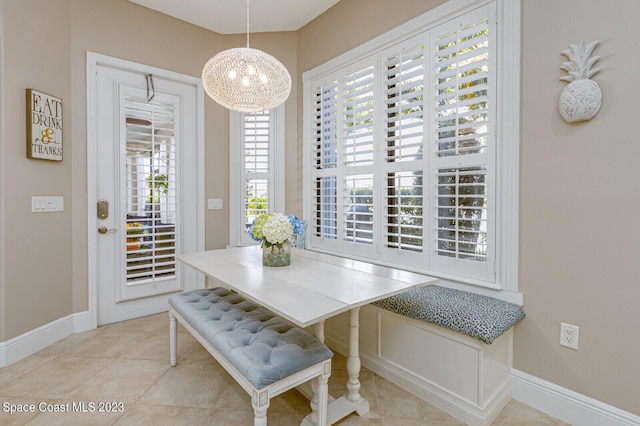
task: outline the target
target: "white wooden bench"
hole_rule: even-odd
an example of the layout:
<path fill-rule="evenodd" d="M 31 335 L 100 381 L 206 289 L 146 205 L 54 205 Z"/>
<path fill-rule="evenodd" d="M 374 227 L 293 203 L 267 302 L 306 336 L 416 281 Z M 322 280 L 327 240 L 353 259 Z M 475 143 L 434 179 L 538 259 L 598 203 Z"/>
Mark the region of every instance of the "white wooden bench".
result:
<path fill-rule="evenodd" d="M 271 398 L 316 378 L 318 386 L 311 386 L 315 393 L 311 404 L 312 410 L 309 419 L 314 424 L 325 425 L 327 420 L 328 381 L 331 371 L 331 360 L 333 353 L 318 339 L 264 308 L 258 306 L 223 288 L 213 288 L 187 292 L 174 295 L 169 298 L 170 336 L 170 366 L 176 366 L 177 327 L 176 320 L 190 332 L 229 373 L 251 397 L 254 414 L 254 425 L 267 425 L 267 411 Z"/>

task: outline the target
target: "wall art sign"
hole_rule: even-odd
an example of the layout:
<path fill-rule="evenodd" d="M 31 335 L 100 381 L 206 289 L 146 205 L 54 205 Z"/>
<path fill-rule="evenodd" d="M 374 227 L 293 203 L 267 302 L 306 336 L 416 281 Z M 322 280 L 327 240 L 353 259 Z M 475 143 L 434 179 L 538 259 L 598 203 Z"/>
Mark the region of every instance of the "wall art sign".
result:
<path fill-rule="evenodd" d="M 36 159 L 42 159 L 56 161 L 62 161 L 63 157 L 63 133 L 62 100 L 56 97 L 31 89 L 26 89 L 27 137 L 27 158 Z"/>

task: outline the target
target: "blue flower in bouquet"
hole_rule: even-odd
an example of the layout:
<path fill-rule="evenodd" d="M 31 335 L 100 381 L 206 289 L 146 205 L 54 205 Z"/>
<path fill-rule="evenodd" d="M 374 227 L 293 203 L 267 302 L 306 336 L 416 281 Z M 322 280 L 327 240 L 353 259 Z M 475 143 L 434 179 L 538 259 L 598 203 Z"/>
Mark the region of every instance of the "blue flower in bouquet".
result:
<path fill-rule="evenodd" d="M 287 215 L 293 227 L 293 233 L 299 235 L 303 233 L 304 231 L 304 223 L 300 219 L 293 215 Z"/>

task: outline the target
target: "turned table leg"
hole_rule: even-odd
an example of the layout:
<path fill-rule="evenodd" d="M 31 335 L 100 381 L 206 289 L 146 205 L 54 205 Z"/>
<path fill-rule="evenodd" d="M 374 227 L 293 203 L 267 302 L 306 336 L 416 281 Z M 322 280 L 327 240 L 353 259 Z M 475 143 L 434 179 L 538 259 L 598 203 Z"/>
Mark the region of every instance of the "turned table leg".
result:
<path fill-rule="evenodd" d="M 169 314 L 170 328 L 170 365 L 175 367 L 177 360 L 177 328 L 176 319 L 170 310 Z"/>
<path fill-rule="evenodd" d="M 312 397 L 310 403 L 312 412 L 309 418 L 314 425 L 326 423 L 326 413 L 324 413 L 325 419 L 321 422 L 318 416 L 318 411 L 319 403 L 324 402 L 326 405 L 326 401 L 319 401 L 319 388 L 320 378 L 314 378 L 311 382 Z M 325 339 L 324 326 L 324 320 L 314 324 L 314 335 L 323 343 Z M 326 387 L 326 378 L 324 384 Z"/>
<path fill-rule="evenodd" d="M 362 398 L 359 391 L 361 386 L 359 379 L 359 373 L 361 368 L 361 364 L 359 354 L 359 312 L 360 308 L 354 308 L 350 310 L 349 325 L 349 353 L 346 364 L 349 378 L 348 377 L 347 387 L 348 391 L 347 398 L 350 402 L 358 402 Z"/>

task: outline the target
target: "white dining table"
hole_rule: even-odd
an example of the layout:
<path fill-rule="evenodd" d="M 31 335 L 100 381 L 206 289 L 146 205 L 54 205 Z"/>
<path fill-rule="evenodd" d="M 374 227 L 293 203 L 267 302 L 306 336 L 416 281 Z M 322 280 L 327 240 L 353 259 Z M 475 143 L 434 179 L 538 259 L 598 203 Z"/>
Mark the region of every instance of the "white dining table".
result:
<path fill-rule="evenodd" d="M 369 402 L 360 395 L 359 371 L 361 366 L 358 346 L 359 308 L 365 305 L 415 288 L 435 283 L 437 279 L 429 276 L 351 259 L 296 248 L 292 250 L 291 265 L 282 267 L 267 267 L 262 265 L 262 252 L 259 246 L 248 246 L 191 253 L 176 256 L 179 261 L 203 273 L 214 281 L 208 286 L 222 286 L 234 291 L 249 300 L 268 309 L 302 328 L 313 326 L 315 336 L 324 341 L 324 320 L 349 311 L 349 352 L 347 358 L 347 393 L 338 399 L 330 397 L 328 417 L 328 424 L 332 424 L 354 412 L 362 415 L 369 411 Z M 302 424 L 311 424 L 313 419 L 305 419 Z"/>

